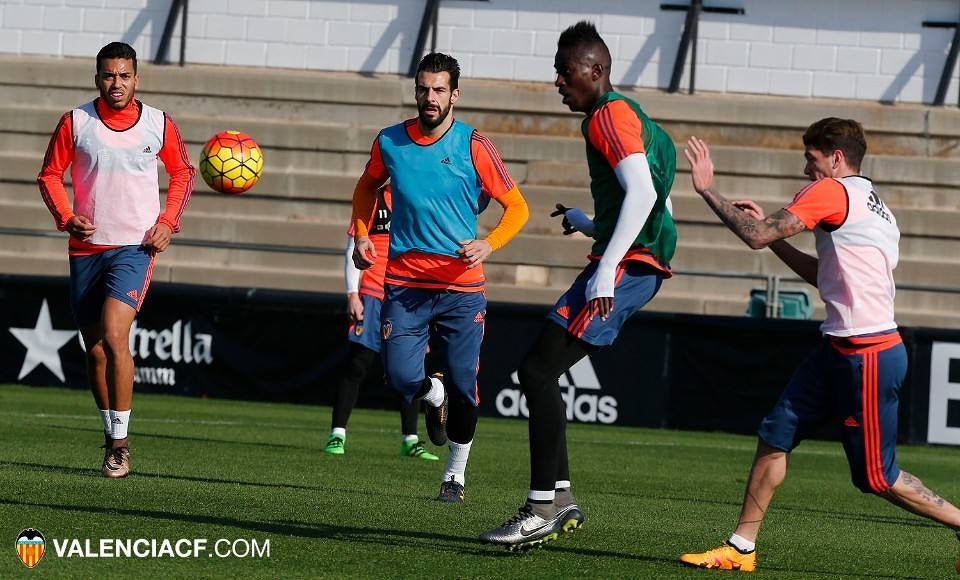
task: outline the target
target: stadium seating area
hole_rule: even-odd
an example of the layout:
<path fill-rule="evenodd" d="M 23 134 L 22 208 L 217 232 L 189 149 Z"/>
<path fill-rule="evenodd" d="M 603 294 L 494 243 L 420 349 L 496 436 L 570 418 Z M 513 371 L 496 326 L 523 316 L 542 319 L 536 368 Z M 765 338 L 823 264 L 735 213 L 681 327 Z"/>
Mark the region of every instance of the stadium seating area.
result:
<path fill-rule="evenodd" d="M 265 154 L 265 176 L 247 195 L 227 196 L 210 191 L 199 179 L 179 237 L 158 263 L 153 280 L 185 283 L 330 292 L 342 292 L 342 255 L 353 187 L 378 129 L 415 114 L 412 80 L 388 76 L 195 66 L 161 67 L 141 63 L 140 99 L 169 112 L 177 122 L 195 162 L 203 143 L 216 131 L 237 128 L 257 138 Z M 897 216 L 903 235 L 898 270 L 898 321 L 903 325 L 955 327 L 960 323 L 960 264 L 960 115 L 957 110 L 857 102 L 704 94 L 692 96 L 646 91 L 634 95 L 652 117 L 660 121 L 680 146 L 694 133 L 713 145 L 719 188 L 730 196 L 754 198 L 770 212 L 782 206 L 804 185 L 801 133 L 809 123 L 826 116 L 853 117 L 864 123 L 870 147 L 864 169 Z M 555 202 L 590 209 L 588 180 L 578 117 L 566 111 L 552 85 L 462 79 L 457 116 L 491 136 L 531 205 L 531 220 L 518 239 L 491 258 L 487 268 L 490 300 L 550 304 L 581 269 L 590 244 L 583 236 L 562 237 L 557 219 L 547 217 Z M 0 64 L 0 170 L 0 273 L 66 275 L 64 234 L 56 234 L 34 183 L 46 145 L 60 113 L 95 96 L 92 59 L 55 59 L 2 56 Z M 751 288 L 764 287 L 766 276 L 783 274 L 782 289 L 802 288 L 770 251 L 752 252 L 730 234 L 692 190 L 681 152 L 673 198 L 681 242 L 673 266 L 678 272 L 651 305 L 650 310 L 705 314 L 745 315 Z M 489 228 L 499 213 L 494 203 L 481 220 Z M 810 250 L 813 236 L 805 235 L 800 245 Z M 814 317 L 822 316 L 822 304 L 814 300 Z"/>

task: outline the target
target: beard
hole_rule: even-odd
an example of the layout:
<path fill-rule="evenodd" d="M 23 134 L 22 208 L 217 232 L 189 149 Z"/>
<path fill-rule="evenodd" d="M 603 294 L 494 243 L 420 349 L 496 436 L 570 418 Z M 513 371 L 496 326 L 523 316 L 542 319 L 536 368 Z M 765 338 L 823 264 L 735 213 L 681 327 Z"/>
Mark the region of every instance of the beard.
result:
<path fill-rule="evenodd" d="M 420 122 L 425 126 L 431 129 L 435 128 L 444 122 L 451 110 L 451 106 L 449 103 L 445 108 L 441 105 L 439 115 L 435 118 L 431 118 L 426 114 L 425 110 L 428 105 L 424 104 L 422 105 L 418 105 L 418 114 Z"/>

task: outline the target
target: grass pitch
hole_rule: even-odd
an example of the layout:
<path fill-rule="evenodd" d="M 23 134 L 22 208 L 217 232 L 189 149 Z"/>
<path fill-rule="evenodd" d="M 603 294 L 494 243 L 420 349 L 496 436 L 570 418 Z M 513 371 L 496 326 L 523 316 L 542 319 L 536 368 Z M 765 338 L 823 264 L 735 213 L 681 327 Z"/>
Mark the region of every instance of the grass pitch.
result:
<path fill-rule="evenodd" d="M 344 457 L 322 455 L 330 418 L 330 408 L 136 395 L 131 439 L 134 474 L 121 481 L 99 477 L 101 427 L 88 392 L 3 385 L 0 391 L 0 530 L 0 578 L 464 578 L 555 578 L 571 576 L 607 578 L 718 578 L 728 573 L 683 568 L 676 559 L 681 552 L 711 548 L 726 538 L 735 523 L 744 482 L 755 444 L 752 438 L 733 435 L 571 425 L 568 431 L 574 489 L 587 516 L 585 527 L 541 549 L 519 555 L 477 542 L 476 535 L 508 518 L 524 500 L 528 475 L 527 427 L 524 421 L 481 418 L 467 474 L 466 505 L 448 505 L 435 502 L 444 463 L 399 458 L 399 414 L 357 409 L 352 418 Z M 951 578 L 960 545 L 950 532 L 853 489 L 839 443 L 806 442 L 794 455 L 789 476 L 779 493 L 760 537 L 758 578 Z M 52 540 L 101 539 L 207 539 L 207 552 L 196 557 L 130 558 L 57 557 Z M 906 447 L 900 449 L 899 463 L 947 499 L 960 502 L 960 448 Z M 19 562 L 13 545 L 20 531 L 32 526 L 46 537 L 46 553 L 37 567 L 29 571 Z M 269 541 L 270 557 L 222 557 L 212 554 L 217 539 Z"/>

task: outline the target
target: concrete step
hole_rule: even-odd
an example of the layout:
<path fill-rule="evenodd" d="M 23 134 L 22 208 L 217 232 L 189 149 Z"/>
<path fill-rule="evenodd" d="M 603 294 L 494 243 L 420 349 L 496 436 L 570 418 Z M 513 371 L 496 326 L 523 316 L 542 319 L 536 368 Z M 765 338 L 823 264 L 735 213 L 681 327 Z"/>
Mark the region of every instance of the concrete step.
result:
<path fill-rule="evenodd" d="M 763 147 L 796 147 L 803 129 L 813 121 L 828 116 L 859 118 L 869 132 L 872 151 L 894 155 L 957 155 L 953 142 L 960 133 L 960 121 L 951 111 L 910 105 L 893 106 L 845 101 L 702 94 L 690 96 L 650 91 L 628 91 L 652 117 L 659 120 L 679 139 L 685 139 L 689 127 L 715 140 L 732 131 L 739 143 L 750 142 Z M 243 116 L 268 117 L 273 109 L 285 118 L 316 119 L 330 114 L 349 123 L 372 117 L 363 105 L 374 103 L 381 108 L 412 111 L 413 99 L 412 82 L 409 78 L 387 75 L 368 75 L 193 65 L 185 67 L 160 67 L 142 63 L 140 92 L 157 100 L 169 95 L 206 98 L 211 100 L 250 101 L 238 109 Z M 531 130 L 576 137 L 578 117 L 565 110 L 552 84 L 484 81 L 465 78 L 461 80 L 462 98 L 458 108 L 464 115 L 473 110 L 496 114 L 505 131 L 516 133 Z M 10 96 L 36 101 L 52 87 L 81 93 L 45 96 L 45 101 L 63 108 L 93 97 L 90 89 L 91 59 L 54 59 L 38 57 L 5 56 L 0 63 L 0 77 L 7 84 L 44 88 Z M 170 102 L 172 115 L 196 109 L 195 101 Z M 311 108 L 303 103 L 339 104 L 341 110 Z M 702 132 L 703 127 L 718 127 L 714 134 Z"/>

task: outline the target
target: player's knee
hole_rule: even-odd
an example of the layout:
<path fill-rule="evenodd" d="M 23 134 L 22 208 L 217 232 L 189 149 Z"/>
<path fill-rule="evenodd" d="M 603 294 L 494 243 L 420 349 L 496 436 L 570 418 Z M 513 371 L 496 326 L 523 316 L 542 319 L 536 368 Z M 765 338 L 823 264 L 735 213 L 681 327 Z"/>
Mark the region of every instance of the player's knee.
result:
<path fill-rule="evenodd" d="M 104 330 L 103 338 L 100 342 L 102 345 L 107 357 L 130 356 L 129 333 L 117 330 Z"/>
<path fill-rule="evenodd" d="M 98 340 L 92 344 L 85 345 L 86 349 L 86 355 L 89 360 L 95 363 L 104 363 L 106 360 L 106 355 L 102 340 Z"/>
<path fill-rule="evenodd" d="M 518 370 L 518 378 L 522 391 L 528 398 L 533 394 L 534 396 L 551 385 L 551 381 L 556 386 L 556 377 L 551 377 L 549 371 L 537 362 L 528 359 L 522 364 Z"/>

